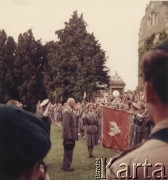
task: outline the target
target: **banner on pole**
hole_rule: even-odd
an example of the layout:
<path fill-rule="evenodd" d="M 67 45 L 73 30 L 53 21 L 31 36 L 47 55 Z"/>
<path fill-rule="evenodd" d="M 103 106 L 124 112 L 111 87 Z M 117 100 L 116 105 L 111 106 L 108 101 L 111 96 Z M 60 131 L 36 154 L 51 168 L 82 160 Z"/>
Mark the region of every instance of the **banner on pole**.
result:
<path fill-rule="evenodd" d="M 129 113 L 120 111 L 105 107 L 103 107 L 103 116 L 102 131 L 103 135 L 102 140 L 102 145 L 109 148 L 119 150 L 125 150 L 129 149 L 129 140 L 130 132 L 131 120 L 131 116 Z"/>

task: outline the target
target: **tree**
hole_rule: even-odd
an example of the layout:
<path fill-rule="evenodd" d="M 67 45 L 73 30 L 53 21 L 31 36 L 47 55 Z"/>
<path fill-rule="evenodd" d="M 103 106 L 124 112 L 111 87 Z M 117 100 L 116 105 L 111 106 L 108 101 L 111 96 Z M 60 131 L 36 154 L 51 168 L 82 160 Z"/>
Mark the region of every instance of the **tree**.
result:
<path fill-rule="evenodd" d="M 9 36 L 8 38 L 4 30 L 1 31 L 0 32 L 0 102 L 6 103 L 6 101 L 10 99 L 12 95 L 12 92 L 14 92 L 13 85 L 14 81 L 12 72 L 13 66 L 14 57 L 16 49 L 16 43 L 15 43 L 13 38 Z"/>
<path fill-rule="evenodd" d="M 45 89 L 43 85 L 43 74 L 45 65 L 44 65 L 46 60 L 44 48 L 39 40 L 37 42 L 35 39 L 31 30 L 29 30 L 25 33 L 19 35 L 18 40 L 18 44 L 15 57 L 15 60 L 13 64 L 13 71 L 15 82 L 15 87 L 17 90 L 17 99 L 20 99 L 26 106 L 28 110 L 34 111 L 35 109 L 35 105 L 38 101 L 39 100 L 47 96 L 46 95 Z"/>
<path fill-rule="evenodd" d="M 109 81 L 108 70 L 105 66 L 106 59 L 105 54 L 97 40 L 95 40 L 94 34 L 89 34 L 86 30 L 86 23 L 83 19 L 83 14 L 79 18 L 76 11 L 75 11 L 69 21 L 70 22 L 65 22 L 65 28 L 60 30 L 56 31 L 56 35 L 58 35 L 59 41 L 52 44 L 52 49 L 50 53 L 49 51 L 48 58 L 48 66 L 49 70 L 48 77 L 48 86 L 53 86 L 53 90 L 55 89 L 56 93 L 65 100 L 71 96 L 78 100 L 82 100 L 85 91 L 89 99 L 93 98 L 95 93 L 101 89 L 102 89 L 107 85 Z M 52 73 L 52 78 L 50 77 Z"/>
<path fill-rule="evenodd" d="M 7 38 L 7 36 L 4 30 L 0 31 L 0 101 L 3 102 L 3 98 L 6 94 L 5 84 L 5 80 L 6 66 L 4 59 L 5 45 Z"/>
<path fill-rule="evenodd" d="M 14 87 L 15 81 L 13 77 L 13 64 L 15 56 L 16 48 L 17 47 L 15 42 L 13 38 L 14 37 L 9 36 L 6 43 L 6 47 L 4 56 L 5 62 L 7 65 L 7 69 L 5 78 L 5 82 L 6 86 L 5 84 L 8 93 L 8 97 L 9 99 L 14 98 L 15 98 L 16 90 Z"/>

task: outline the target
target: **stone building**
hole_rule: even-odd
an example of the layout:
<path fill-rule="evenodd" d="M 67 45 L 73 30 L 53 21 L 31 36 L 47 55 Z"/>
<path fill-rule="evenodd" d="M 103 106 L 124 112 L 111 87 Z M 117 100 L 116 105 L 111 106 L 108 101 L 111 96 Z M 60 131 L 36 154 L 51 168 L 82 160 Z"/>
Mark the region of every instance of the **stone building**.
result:
<path fill-rule="evenodd" d="M 114 76 L 111 77 L 109 87 L 109 96 L 113 96 L 113 92 L 116 90 L 120 93 L 118 94 L 123 94 L 124 93 L 125 85 L 126 85 L 124 81 L 122 79 L 117 73 L 117 71 Z"/>
<path fill-rule="evenodd" d="M 142 87 L 143 82 L 142 84 L 141 62 L 141 56 L 145 51 L 150 49 L 150 47 L 156 45 L 159 41 L 167 38 L 168 30 L 168 1 L 150 1 L 146 8 L 144 17 L 142 19 L 139 32 L 139 52 L 138 75 L 138 86 L 141 87 Z"/>

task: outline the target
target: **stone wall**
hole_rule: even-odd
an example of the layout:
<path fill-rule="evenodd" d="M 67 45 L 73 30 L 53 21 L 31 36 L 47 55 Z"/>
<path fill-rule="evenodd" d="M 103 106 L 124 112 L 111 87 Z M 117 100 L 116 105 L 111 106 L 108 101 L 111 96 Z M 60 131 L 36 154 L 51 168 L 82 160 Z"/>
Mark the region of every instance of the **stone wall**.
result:
<path fill-rule="evenodd" d="M 144 44 L 145 39 L 153 34 L 157 35 L 156 36 L 155 38 L 156 38 L 155 42 L 157 42 L 158 37 L 159 33 L 163 31 L 164 29 L 168 34 L 168 1 L 150 1 L 149 5 L 146 8 L 145 14 L 141 22 L 141 24 L 139 34 L 139 48 L 143 46 Z"/>
<path fill-rule="evenodd" d="M 160 33 L 165 32 L 167 35 L 168 33 L 168 1 L 150 1 L 149 5 L 147 5 L 144 16 L 142 19 L 139 32 L 139 50 L 144 48 L 145 44 L 145 41 L 154 34 L 154 36 L 153 45 L 154 45 L 158 42 L 160 37 Z M 141 76 L 141 61 L 139 57 L 138 68 L 138 87 L 142 89 L 143 83 Z M 140 57 L 140 54 L 139 55 Z"/>

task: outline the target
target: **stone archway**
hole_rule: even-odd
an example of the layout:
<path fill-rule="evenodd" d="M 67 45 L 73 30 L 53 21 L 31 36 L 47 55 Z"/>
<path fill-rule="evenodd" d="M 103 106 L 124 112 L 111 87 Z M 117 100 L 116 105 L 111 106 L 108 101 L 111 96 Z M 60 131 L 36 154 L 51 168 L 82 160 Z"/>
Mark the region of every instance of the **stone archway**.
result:
<path fill-rule="evenodd" d="M 111 93 L 114 97 L 114 93 L 117 94 L 114 92 L 118 91 L 118 95 L 122 95 L 124 93 L 124 89 L 116 88 L 111 88 Z"/>
<path fill-rule="evenodd" d="M 109 89 L 109 95 L 113 97 L 113 93 L 116 89 L 120 94 L 121 96 L 124 92 L 125 86 L 126 85 L 124 81 L 122 80 L 120 76 L 118 76 L 117 71 L 115 75 L 111 77 Z"/>

